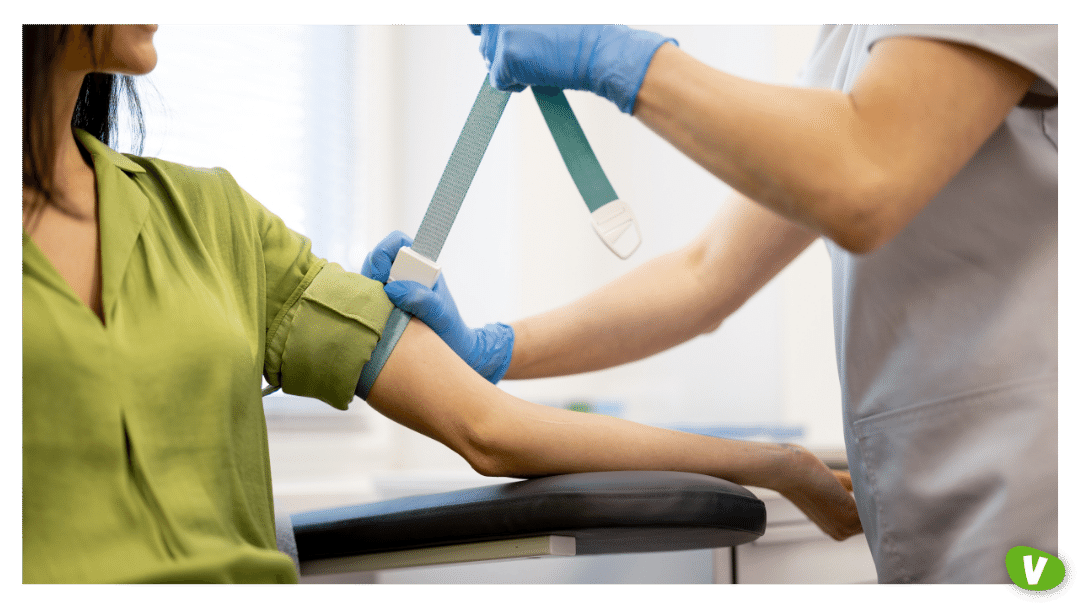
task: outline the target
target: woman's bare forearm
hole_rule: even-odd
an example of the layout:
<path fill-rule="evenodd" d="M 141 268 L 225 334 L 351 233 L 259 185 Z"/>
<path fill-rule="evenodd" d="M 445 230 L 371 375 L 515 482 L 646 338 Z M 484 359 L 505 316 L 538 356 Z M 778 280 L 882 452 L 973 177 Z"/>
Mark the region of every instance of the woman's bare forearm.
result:
<path fill-rule="evenodd" d="M 678 471 L 705 474 L 746 486 L 772 489 L 791 501 L 825 532 L 839 541 L 861 532 L 861 526 L 847 473 L 833 473 L 815 456 L 800 446 L 731 440 L 650 427 L 602 415 L 577 413 L 516 400 L 503 412 L 502 423 L 492 433 L 487 448 L 490 461 L 498 464 L 494 475 L 528 477 L 589 471 L 648 470 Z"/>
<path fill-rule="evenodd" d="M 489 476 L 531 477 L 580 472 L 626 470 L 667 470 L 705 474 L 743 485 L 773 489 L 792 499 L 833 537 L 846 537 L 859 531 L 854 502 L 841 482 L 818 459 L 796 446 L 727 440 L 656 428 L 606 416 L 574 412 L 528 403 L 505 393 L 470 370 L 427 326 L 412 320 L 372 388 L 368 402 L 387 417 L 443 443 L 465 458 L 476 471 Z"/>
<path fill-rule="evenodd" d="M 706 474 L 749 485 L 778 489 L 787 474 L 790 452 L 775 445 L 725 440 L 655 428 L 607 416 L 580 413 L 533 404 L 513 397 L 476 375 L 427 327 L 413 319 L 372 388 L 368 402 L 385 415 L 454 449 L 482 473 L 495 476 L 529 477 L 576 472 L 604 470 L 676 470 Z"/>

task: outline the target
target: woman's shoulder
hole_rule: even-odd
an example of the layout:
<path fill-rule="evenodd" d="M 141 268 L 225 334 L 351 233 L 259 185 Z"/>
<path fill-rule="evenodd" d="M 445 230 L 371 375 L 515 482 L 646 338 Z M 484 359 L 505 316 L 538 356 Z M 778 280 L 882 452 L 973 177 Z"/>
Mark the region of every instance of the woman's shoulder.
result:
<path fill-rule="evenodd" d="M 122 153 L 114 150 L 84 131 L 76 129 L 76 135 L 82 145 L 93 158 L 96 166 L 105 163 L 124 175 L 145 196 L 161 218 L 170 226 L 190 226 L 199 234 L 231 241 L 236 239 L 249 240 L 260 233 L 269 213 L 239 185 L 230 172 L 220 167 L 201 167 L 140 154 Z"/>
<path fill-rule="evenodd" d="M 260 219 L 256 209 L 232 175 L 221 167 L 200 167 L 168 161 L 153 157 L 124 154 L 125 158 L 142 168 L 144 172 L 132 173 L 131 176 L 157 209 L 170 226 L 190 226 L 209 248 L 213 242 L 225 248 L 237 240 L 247 242 L 258 238 Z"/>
<path fill-rule="evenodd" d="M 226 169 L 219 167 L 200 167 L 169 161 L 154 157 L 125 154 L 123 156 L 143 168 L 150 178 L 160 183 L 161 187 L 165 188 L 175 195 L 187 196 L 196 195 L 200 198 L 213 194 L 229 197 L 241 197 L 240 187 L 234 178 Z"/>
<path fill-rule="evenodd" d="M 84 130 L 76 129 L 75 134 L 79 143 L 93 159 L 95 166 L 110 165 L 133 181 L 152 199 L 184 203 L 191 199 L 202 200 L 211 197 L 242 200 L 241 189 L 228 171 L 219 167 L 209 168 L 196 167 L 149 156 L 118 152 Z"/>
<path fill-rule="evenodd" d="M 227 169 L 219 167 L 201 167 L 169 161 L 154 157 L 125 154 L 126 158 L 143 168 L 145 173 L 133 176 L 150 196 L 157 198 L 164 204 L 175 206 L 194 218 L 205 218 L 216 217 L 219 222 L 225 215 L 233 220 L 250 215 L 252 208 L 242 188 Z"/>

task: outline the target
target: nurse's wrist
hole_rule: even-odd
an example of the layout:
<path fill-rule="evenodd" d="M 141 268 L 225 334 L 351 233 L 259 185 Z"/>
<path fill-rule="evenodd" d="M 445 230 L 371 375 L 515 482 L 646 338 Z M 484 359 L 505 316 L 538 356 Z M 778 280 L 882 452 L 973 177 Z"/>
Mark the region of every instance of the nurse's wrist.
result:
<path fill-rule="evenodd" d="M 671 110 L 672 82 L 676 82 L 685 77 L 684 68 L 680 62 L 685 60 L 685 56 L 680 56 L 680 48 L 675 44 L 664 44 L 658 47 L 651 58 L 635 96 L 631 115 L 646 122 L 650 115 L 665 114 Z"/>
<path fill-rule="evenodd" d="M 505 375 L 511 361 L 515 338 L 514 329 L 505 323 L 493 323 L 474 331 L 475 344 L 474 349 L 474 356 L 470 357 L 470 366 L 482 376 L 493 384 L 497 384 Z"/>
<path fill-rule="evenodd" d="M 508 380 L 531 378 L 523 370 L 525 367 L 525 356 L 527 353 L 527 348 L 522 347 L 523 340 L 528 341 L 528 329 L 526 324 L 519 321 L 509 325 L 514 335 L 514 342 L 511 349 L 507 366 L 502 378 Z"/>

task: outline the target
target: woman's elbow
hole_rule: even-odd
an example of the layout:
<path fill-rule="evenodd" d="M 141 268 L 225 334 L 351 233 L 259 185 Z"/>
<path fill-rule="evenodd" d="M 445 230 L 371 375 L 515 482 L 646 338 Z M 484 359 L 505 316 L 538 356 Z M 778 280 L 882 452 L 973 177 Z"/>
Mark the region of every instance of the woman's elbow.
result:
<path fill-rule="evenodd" d="M 485 477 L 521 477 L 522 475 L 516 474 L 513 468 L 508 465 L 507 459 L 497 453 L 480 448 L 472 451 L 465 455 L 466 460 L 474 471 Z"/>
<path fill-rule="evenodd" d="M 522 477 L 524 472 L 514 465 L 515 460 L 510 452 L 506 449 L 507 431 L 502 428 L 496 419 L 472 421 L 464 430 L 455 450 L 462 456 L 474 471 L 486 477 Z"/>
<path fill-rule="evenodd" d="M 523 465 L 509 453 L 496 450 L 481 450 L 470 455 L 466 459 L 473 470 L 483 476 L 488 477 L 529 478 L 544 474 L 543 473 Z"/>

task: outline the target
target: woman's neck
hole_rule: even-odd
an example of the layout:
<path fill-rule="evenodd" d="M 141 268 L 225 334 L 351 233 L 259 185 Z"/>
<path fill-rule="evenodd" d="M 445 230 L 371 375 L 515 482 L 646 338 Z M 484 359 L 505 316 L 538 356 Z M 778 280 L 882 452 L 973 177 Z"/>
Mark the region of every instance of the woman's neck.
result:
<path fill-rule="evenodd" d="M 42 142 L 47 164 L 43 169 L 48 178 L 46 185 L 59 209 L 77 218 L 89 220 L 96 218 L 96 198 L 93 185 L 94 179 L 93 166 L 84 156 L 71 127 L 72 119 L 85 72 L 64 70 L 61 65 L 54 73 L 47 107 L 51 109 L 46 137 Z M 32 188 L 24 186 L 24 199 L 43 196 Z M 27 160 L 24 158 L 24 173 L 27 169 Z"/>

